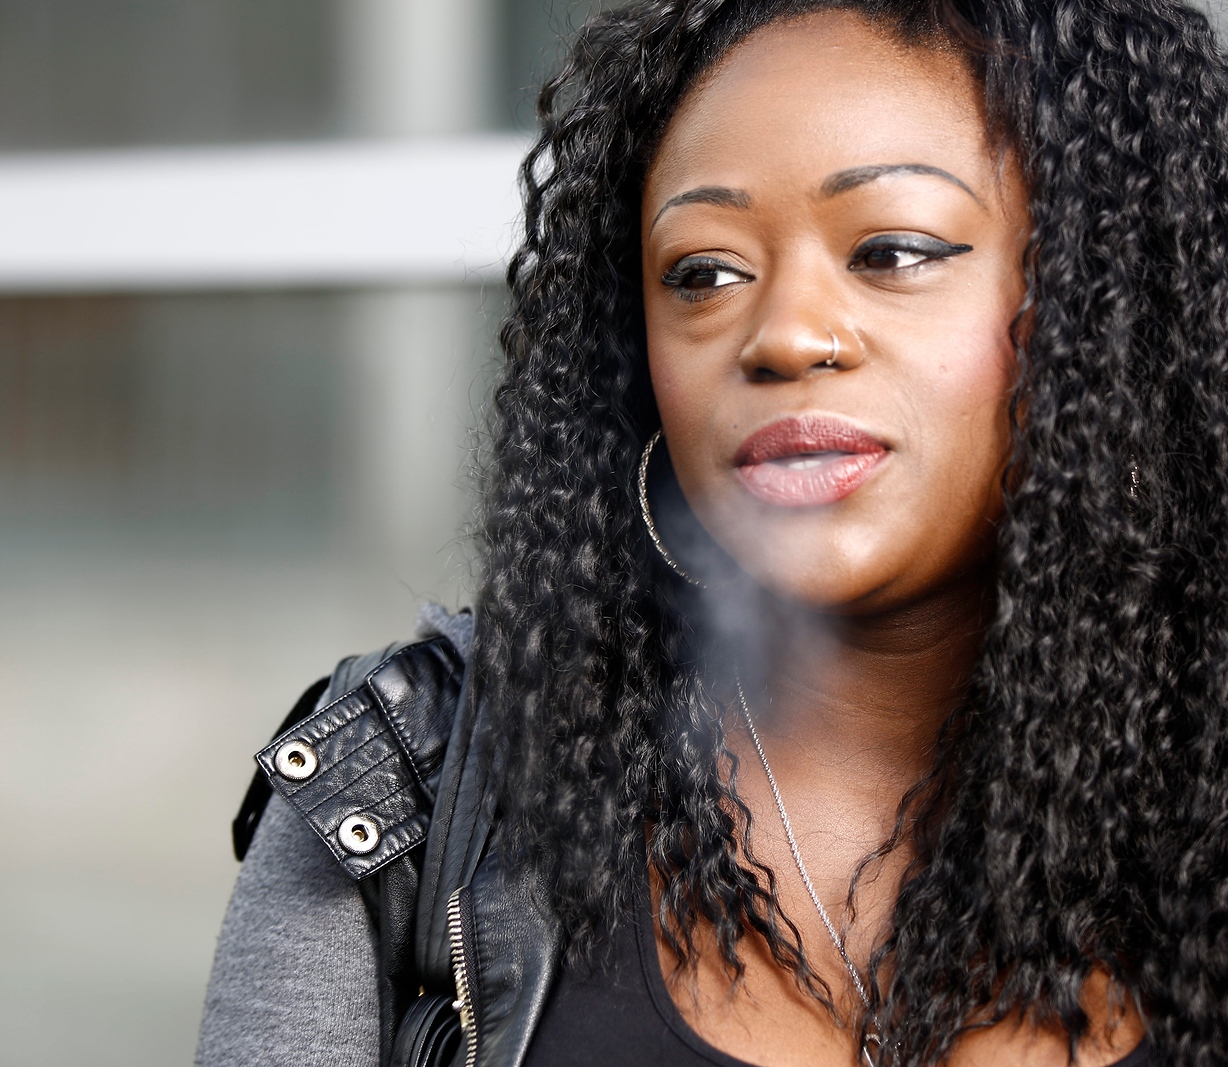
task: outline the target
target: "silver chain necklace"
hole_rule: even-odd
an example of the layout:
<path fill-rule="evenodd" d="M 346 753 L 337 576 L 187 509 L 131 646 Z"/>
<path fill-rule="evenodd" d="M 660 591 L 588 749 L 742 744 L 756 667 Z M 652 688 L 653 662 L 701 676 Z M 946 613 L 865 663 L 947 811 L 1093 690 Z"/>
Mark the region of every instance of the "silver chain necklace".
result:
<path fill-rule="evenodd" d="M 740 678 L 734 677 L 739 700 L 750 735 L 765 772 L 794 861 L 807 891 L 830 938 L 841 958 L 866 1011 L 870 1014 L 870 1000 L 858 969 L 848 954 L 834 924 L 819 897 L 807 870 L 779 789 L 754 723 Z M 873 1067 L 874 1062 L 867 1046 L 863 1044 L 862 1055 L 869 1067 Z M 881 1038 L 875 1033 L 869 1039 L 881 1044 Z M 877 1031 L 877 1022 L 871 1013 L 871 1021 Z"/>

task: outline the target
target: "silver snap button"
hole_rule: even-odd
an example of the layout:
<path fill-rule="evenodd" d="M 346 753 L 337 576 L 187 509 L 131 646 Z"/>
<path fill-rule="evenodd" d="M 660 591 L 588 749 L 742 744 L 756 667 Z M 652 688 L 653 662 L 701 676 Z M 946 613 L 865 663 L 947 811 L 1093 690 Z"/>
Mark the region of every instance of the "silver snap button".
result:
<path fill-rule="evenodd" d="M 318 759 L 312 747 L 301 740 L 292 740 L 280 746 L 274 757 L 275 767 L 282 777 L 292 780 L 303 780 L 312 776 L 318 768 Z"/>
<path fill-rule="evenodd" d="M 353 815 L 343 821 L 338 832 L 340 842 L 347 851 L 357 854 L 366 854 L 375 849 L 379 842 L 380 834 L 378 826 L 371 817 L 364 815 Z"/>

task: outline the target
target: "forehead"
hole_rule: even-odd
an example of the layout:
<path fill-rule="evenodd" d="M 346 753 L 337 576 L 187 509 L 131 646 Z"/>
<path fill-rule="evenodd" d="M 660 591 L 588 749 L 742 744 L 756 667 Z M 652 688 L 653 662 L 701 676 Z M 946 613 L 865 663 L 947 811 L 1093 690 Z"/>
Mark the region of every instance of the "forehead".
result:
<path fill-rule="evenodd" d="M 962 57 L 945 48 L 909 46 L 851 12 L 827 11 L 769 25 L 738 45 L 691 90 L 672 119 L 649 170 L 645 202 L 670 196 L 683 186 L 711 184 L 750 189 L 764 182 L 819 184 L 826 174 L 849 167 L 896 163 L 919 163 L 964 170 L 966 179 L 988 180 L 996 168 L 986 139 L 981 90 Z"/>

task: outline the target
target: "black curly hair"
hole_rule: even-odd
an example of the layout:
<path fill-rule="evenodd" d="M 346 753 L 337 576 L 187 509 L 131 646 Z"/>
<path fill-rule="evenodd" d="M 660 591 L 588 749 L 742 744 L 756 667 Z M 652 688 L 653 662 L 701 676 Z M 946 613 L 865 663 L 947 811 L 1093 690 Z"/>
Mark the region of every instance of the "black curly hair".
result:
<path fill-rule="evenodd" d="M 829 1000 L 776 901 L 771 872 L 743 858 L 749 817 L 737 798 L 722 722 L 684 589 L 653 551 L 635 506 L 636 463 L 657 422 L 647 368 L 640 278 L 639 209 L 645 171 L 675 107 L 697 78 L 735 44 L 767 23 L 822 9 L 847 9 L 918 47 L 958 47 L 983 84 L 989 130 L 1024 165 L 1034 229 L 1025 266 L 1029 288 L 1017 340 L 1016 442 L 996 563 L 996 612 L 964 701 L 947 723 L 933 775 L 910 795 L 915 852 L 886 938 L 872 958 L 874 1010 L 895 1046 L 891 1062 L 913 1067 L 943 1060 L 964 1027 L 1022 1010 L 1065 1027 L 1075 1044 L 1088 1025 L 1078 995 L 1093 966 L 1104 967 L 1141 1006 L 1161 1062 L 1203 1066 L 1228 1061 L 1228 146 L 1228 72 L 1205 16 L 1170 0 L 650 0 L 597 16 L 579 31 L 569 61 L 539 97 L 540 136 L 524 164 L 525 236 L 509 270 L 511 304 L 501 335 L 507 365 L 497 390 L 482 530 L 485 559 L 475 660 L 480 692 L 495 716 L 504 849 L 520 861 L 544 866 L 573 952 L 597 943 L 643 881 L 644 853 L 666 886 L 661 916 L 682 962 L 694 962 L 696 922 L 710 922 L 734 978 L 740 937 L 754 929 L 821 1000 Z"/>

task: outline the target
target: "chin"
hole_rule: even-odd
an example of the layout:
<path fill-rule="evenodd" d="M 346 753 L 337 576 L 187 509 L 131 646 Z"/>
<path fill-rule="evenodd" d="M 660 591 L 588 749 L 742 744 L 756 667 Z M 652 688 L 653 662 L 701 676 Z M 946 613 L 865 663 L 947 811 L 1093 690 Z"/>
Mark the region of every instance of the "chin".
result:
<path fill-rule="evenodd" d="M 840 613 L 861 599 L 867 591 L 849 575 L 834 572 L 829 568 L 813 565 L 803 568 L 762 566 L 748 572 L 757 585 L 774 597 L 817 611 L 828 613 Z"/>

